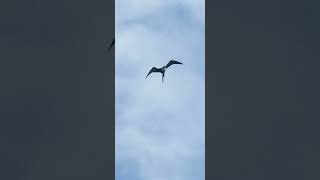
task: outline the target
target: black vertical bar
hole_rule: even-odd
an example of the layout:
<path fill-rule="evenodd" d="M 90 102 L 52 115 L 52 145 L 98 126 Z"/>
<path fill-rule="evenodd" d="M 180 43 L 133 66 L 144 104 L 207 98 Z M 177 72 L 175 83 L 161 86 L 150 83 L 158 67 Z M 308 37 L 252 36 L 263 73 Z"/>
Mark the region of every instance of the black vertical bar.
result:
<path fill-rule="evenodd" d="M 319 79 L 320 75 L 319 66 L 320 38 L 319 34 L 320 26 L 317 22 L 320 17 L 318 1 L 294 1 L 282 0 L 272 1 L 268 0 L 258 1 L 249 0 L 243 1 L 231 0 L 229 1 L 206 1 L 206 179 L 232 180 L 309 179 L 319 179 L 319 149 L 320 145 L 319 122 L 320 116 L 319 111 L 320 93 Z"/>
<path fill-rule="evenodd" d="M 16 0 L 0 1 L 0 122 L 0 179 L 43 180 L 61 180 L 114 179 L 114 135 L 114 88 L 114 48 L 108 53 L 107 49 L 115 35 L 115 26 L 114 1 L 90 0 L 53 1 L 47 0 L 38 1 L 34 0 L 26 1 Z"/>

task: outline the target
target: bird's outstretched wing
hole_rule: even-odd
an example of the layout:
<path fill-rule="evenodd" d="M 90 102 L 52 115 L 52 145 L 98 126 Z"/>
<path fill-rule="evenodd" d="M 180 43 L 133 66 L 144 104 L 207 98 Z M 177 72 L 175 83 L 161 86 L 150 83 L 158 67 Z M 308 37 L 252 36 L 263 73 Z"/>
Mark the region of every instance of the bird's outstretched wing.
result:
<path fill-rule="evenodd" d="M 112 47 L 113 47 L 115 43 L 115 38 L 110 45 L 108 49 L 108 51 L 110 51 Z"/>
<path fill-rule="evenodd" d="M 161 72 L 161 69 L 160 69 L 153 67 L 149 72 L 146 77 L 147 78 L 151 73 L 156 72 Z"/>
<path fill-rule="evenodd" d="M 174 60 L 170 60 L 168 64 L 166 65 L 166 69 L 167 68 L 174 64 L 184 64 L 182 63 Z"/>

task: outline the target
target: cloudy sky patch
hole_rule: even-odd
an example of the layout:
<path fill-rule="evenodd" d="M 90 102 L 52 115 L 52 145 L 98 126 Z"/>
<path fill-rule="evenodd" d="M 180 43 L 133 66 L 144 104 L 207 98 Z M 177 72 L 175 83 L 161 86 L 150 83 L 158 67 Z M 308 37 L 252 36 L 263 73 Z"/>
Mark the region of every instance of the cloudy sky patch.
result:
<path fill-rule="evenodd" d="M 204 0 L 120 0 L 116 0 L 116 127 L 116 180 L 173 180 L 204 179 L 204 163 L 205 135 L 204 123 L 205 105 L 204 98 L 205 80 L 204 68 L 205 64 L 204 53 L 204 20 Z M 175 59 L 184 63 L 184 65 L 174 65 L 167 69 L 164 83 L 161 82 L 161 74 L 152 74 L 145 80 L 146 75 L 153 66 L 160 67 L 168 63 L 169 59 Z"/>

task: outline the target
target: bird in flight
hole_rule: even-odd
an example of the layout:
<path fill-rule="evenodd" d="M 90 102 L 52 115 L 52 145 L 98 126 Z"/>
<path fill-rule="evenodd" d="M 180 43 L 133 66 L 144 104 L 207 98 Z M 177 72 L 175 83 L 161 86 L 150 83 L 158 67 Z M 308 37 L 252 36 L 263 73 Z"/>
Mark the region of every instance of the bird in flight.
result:
<path fill-rule="evenodd" d="M 176 64 L 184 64 L 182 63 L 174 60 L 170 60 L 167 65 L 163 66 L 162 68 L 158 68 L 154 67 L 150 70 L 146 77 L 147 78 L 151 73 L 156 72 L 160 72 L 162 75 L 162 84 L 164 79 L 166 69 L 170 67 L 171 65 Z"/>
<path fill-rule="evenodd" d="M 109 52 L 114 45 L 115 43 L 115 37 L 114 39 L 110 45 L 108 49 Z"/>

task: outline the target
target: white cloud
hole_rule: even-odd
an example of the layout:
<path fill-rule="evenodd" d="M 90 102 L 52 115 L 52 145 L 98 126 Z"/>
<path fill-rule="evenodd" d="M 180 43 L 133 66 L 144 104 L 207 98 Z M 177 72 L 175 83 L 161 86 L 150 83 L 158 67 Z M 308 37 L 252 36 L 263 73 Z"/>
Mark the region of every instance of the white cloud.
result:
<path fill-rule="evenodd" d="M 117 169 L 122 167 L 123 171 L 116 171 L 126 173 L 125 169 L 129 167 L 137 169 L 136 174 L 144 180 L 183 180 L 204 178 L 204 116 L 205 112 L 204 91 L 205 86 L 204 81 L 204 0 L 197 1 L 185 0 L 116 0 L 116 7 L 116 126 L 116 153 Z M 184 63 L 184 65 L 175 65 L 166 70 L 165 83 L 161 83 L 161 74 L 152 74 L 145 80 L 145 76 L 152 66 L 160 67 L 168 62 L 171 57 Z M 189 16 L 179 15 L 180 8 L 187 12 Z M 129 179 L 132 174 L 131 170 L 127 175 Z"/>
<path fill-rule="evenodd" d="M 190 15 L 190 16 L 195 23 L 200 23 L 205 24 L 205 0 L 116 0 L 116 24 L 119 25 L 132 21 L 136 21 L 138 19 L 146 19 L 152 16 L 162 13 L 161 15 L 164 19 L 173 18 L 169 17 L 164 14 L 169 10 L 173 8 L 180 8 L 186 10 Z"/>

